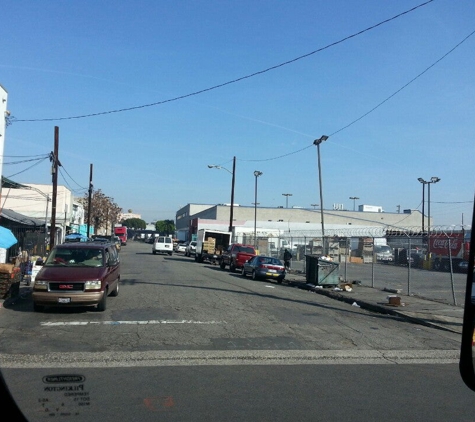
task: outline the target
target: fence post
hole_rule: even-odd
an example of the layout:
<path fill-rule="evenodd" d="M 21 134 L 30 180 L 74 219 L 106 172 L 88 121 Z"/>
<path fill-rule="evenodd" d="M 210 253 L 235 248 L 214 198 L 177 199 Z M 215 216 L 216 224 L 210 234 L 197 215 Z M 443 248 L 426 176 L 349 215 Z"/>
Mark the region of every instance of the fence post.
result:
<path fill-rule="evenodd" d="M 405 233 L 408 238 L 408 243 L 409 247 L 408 249 L 408 253 L 406 253 L 406 256 L 408 268 L 408 283 L 407 288 L 408 292 L 408 296 L 410 296 L 411 275 L 411 264 L 412 254 L 411 252 L 412 248 L 411 237 L 406 233 Z"/>
<path fill-rule="evenodd" d="M 374 236 L 372 236 L 372 242 L 373 244 L 372 249 L 373 247 L 372 254 L 372 262 L 371 260 L 372 266 L 372 272 L 371 276 L 372 278 L 371 285 L 373 289 L 374 287 L 374 260 L 375 256 L 374 247 L 375 249 L 374 240 Z"/>
<path fill-rule="evenodd" d="M 450 269 L 450 273 L 451 285 L 453 300 L 454 305 L 457 306 L 457 303 L 455 293 L 453 275 L 453 268 L 451 250 L 451 239 L 445 231 L 444 234 L 447 237 L 448 241 L 448 252 Z"/>
<path fill-rule="evenodd" d="M 346 240 L 345 257 L 344 275 L 344 281 L 346 282 L 348 281 L 347 276 L 347 264 L 349 257 L 349 247 L 348 242 L 349 238 L 347 236 Z"/>

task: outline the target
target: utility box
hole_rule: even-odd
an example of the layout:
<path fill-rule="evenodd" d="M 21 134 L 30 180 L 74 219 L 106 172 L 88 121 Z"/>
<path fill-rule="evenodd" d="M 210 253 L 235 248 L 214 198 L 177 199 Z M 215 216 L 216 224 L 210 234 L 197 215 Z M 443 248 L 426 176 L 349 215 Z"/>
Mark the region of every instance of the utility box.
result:
<path fill-rule="evenodd" d="M 323 259 L 318 255 L 306 255 L 306 281 L 311 284 L 321 286 L 337 286 L 339 283 L 339 264 L 334 262 Z"/>

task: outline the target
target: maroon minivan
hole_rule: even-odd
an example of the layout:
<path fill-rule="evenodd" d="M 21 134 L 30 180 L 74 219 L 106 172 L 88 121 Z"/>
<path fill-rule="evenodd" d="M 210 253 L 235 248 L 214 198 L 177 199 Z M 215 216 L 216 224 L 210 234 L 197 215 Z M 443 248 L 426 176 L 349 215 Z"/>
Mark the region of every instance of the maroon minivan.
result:
<path fill-rule="evenodd" d="M 94 306 L 99 311 L 105 311 L 108 296 L 117 296 L 119 292 L 120 274 L 120 261 L 116 246 L 110 242 L 96 241 L 85 242 L 67 243 L 54 246 L 43 266 L 36 276 L 33 288 L 32 297 L 35 311 L 41 311 L 46 307 Z"/>

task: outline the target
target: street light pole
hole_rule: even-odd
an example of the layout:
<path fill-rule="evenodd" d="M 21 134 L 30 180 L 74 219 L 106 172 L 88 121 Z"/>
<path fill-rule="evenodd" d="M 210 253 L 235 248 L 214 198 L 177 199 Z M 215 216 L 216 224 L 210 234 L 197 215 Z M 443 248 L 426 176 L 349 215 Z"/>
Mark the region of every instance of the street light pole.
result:
<path fill-rule="evenodd" d="M 286 208 L 288 208 L 288 197 L 293 195 L 289 193 L 283 193 L 282 195 L 286 197 Z"/>
<path fill-rule="evenodd" d="M 324 221 L 323 204 L 322 181 L 321 171 L 320 154 L 320 144 L 328 139 L 328 136 L 324 135 L 318 139 L 314 140 L 314 145 L 318 146 L 317 147 L 318 164 L 319 180 L 320 202 L 321 217 L 322 237 L 323 255 L 325 255 L 325 248 L 324 241 L 325 243 L 324 236 L 325 236 L 324 229 Z"/>
<path fill-rule="evenodd" d="M 235 179 L 236 158 L 234 155 L 233 160 L 233 167 L 232 172 L 226 168 L 218 165 L 208 165 L 208 168 L 224 169 L 225 170 L 232 175 L 231 197 L 230 212 L 229 232 L 231 232 L 232 234 L 233 228 L 233 217 L 234 201 Z"/>
<path fill-rule="evenodd" d="M 254 205 L 255 209 L 254 228 L 254 247 L 257 249 L 257 201 L 257 181 L 258 177 L 262 175 L 263 173 L 259 171 L 255 170 L 257 171 L 254 171 L 255 181 L 255 200 Z"/>
<path fill-rule="evenodd" d="M 349 199 L 353 200 L 353 211 L 355 211 L 355 201 L 361 198 L 357 197 L 349 197 Z"/>
<path fill-rule="evenodd" d="M 424 234 L 425 227 L 425 223 L 424 225 L 425 219 L 425 186 L 428 182 L 421 178 L 418 178 L 418 180 L 422 185 L 422 231 Z"/>
<path fill-rule="evenodd" d="M 430 186 L 431 184 L 439 182 L 441 179 L 437 177 L 431 177 L 431 180 L 427 182 L 428 188 L 428 229 L 428 237 L 430 234 Z"/>

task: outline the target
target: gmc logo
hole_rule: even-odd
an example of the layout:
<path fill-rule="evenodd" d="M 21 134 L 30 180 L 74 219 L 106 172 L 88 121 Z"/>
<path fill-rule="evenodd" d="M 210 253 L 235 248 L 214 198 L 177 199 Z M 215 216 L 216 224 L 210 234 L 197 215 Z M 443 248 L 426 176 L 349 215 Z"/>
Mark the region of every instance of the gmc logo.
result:
<path fill-rule="evenodd" d="M 73 285 L 71 284 L 60 284 L 59 287 L 59 289 L 73 289 Z"/>

